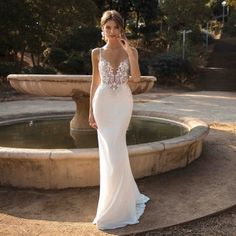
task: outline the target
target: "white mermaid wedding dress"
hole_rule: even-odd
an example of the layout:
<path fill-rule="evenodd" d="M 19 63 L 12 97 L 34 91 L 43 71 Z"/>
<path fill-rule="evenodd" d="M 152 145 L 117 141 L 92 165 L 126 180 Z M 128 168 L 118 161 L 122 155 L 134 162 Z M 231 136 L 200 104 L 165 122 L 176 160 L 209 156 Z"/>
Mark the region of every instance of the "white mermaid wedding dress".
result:
<path fill-rule="evenodd" d="M 126 141 L 126 133 L 131 117 L 133 106 L 133 99 L 131 91 L 127 83 L 129 75 L 129 63 L 128 58 L 120 62 L 116 72 L 109 62 L 103 56 L 103 47 L 100 51 L 99 70 L 101 81 L 94 95 L 92 102 L 94 117 L 98 127 L 97 132 L 99 148 L 100 178 L 100 192 L 96 216 L 92 222 L 100 229 L 111 229 L 123 227 L 129 224 L 135 224 L 139 223 L 139 218 L 144 212 L 145 208 L 145 204 L 150 198 L 140 193 L 133 176 L 130 165 Z"/>

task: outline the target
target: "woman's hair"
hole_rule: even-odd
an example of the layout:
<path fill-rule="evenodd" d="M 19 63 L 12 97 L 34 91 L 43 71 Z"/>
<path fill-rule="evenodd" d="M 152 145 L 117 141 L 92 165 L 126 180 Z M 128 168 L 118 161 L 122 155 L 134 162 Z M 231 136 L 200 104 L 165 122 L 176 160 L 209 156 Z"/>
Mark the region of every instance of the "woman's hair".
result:
<path fill-rule="evenodd" d="M 122 34 L 124 31 L 124 21 L 122 17 L 119 12 L 118 12 L 115 10 L 109 10 L 104 12 L 101 18 L 101 27 L 103 27 L 109 20 L 113 20 L 121 29 Z"/>

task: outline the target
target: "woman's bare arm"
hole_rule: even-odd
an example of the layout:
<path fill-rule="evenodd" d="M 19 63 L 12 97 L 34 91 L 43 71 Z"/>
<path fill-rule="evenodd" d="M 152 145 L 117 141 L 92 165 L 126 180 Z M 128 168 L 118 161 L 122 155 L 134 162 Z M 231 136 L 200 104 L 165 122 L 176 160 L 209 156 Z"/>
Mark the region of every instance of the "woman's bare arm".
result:
<path fill-rule="evenodd" d="M 141 76 L 138 60 L 138 53 L 136 48 L 131 47 L 128 51 L 128 53 L 127 51 L 129 59 L 130 65 L 130 73 L 132 81 L 136 82 L 140 81 L 140 76 Z"/>
<path fill-rule="evenodd" d="M 89 124 L 92 128 L 96 129 L 98 128 L 96 122 L 94 118 L 93 108 L 92 103 L 95 92 L 100 82 L 100 79 L 98 67 L 98 56 L 100 51 L 97 47 L 97 49 L 93 49 L 91 54 L 92 66 L 92 78 L 90 90 L 90 94 L 89 109 Z"/>
<path fill-rule="evenodd" d="M 120 42 L 123 48 L 126 52 L 128 56 L 130 64 L 130 73 L 132 81 L 136 82 L 140 81 L 140 76 L 141 76 L 138 59 L 138 52 L 136 48 L 130 46 L 129 43 L 129 42 L 125 35 L 121 35 L 120 38 Z"/>
<path fill-rule="evenodd" d="M 91 54 L 92 66 L 92 80 L 90 90 L 90 98 L 89 113 L 92 114 L 93 114 L 92 106 L 92 102 L 94 94 L 100 82 L 100 79 L 98 67 L 98 58 L 100 51 L 99 53 L 99 48 L 95 48 L 97 49 L 93 49 Z"/>

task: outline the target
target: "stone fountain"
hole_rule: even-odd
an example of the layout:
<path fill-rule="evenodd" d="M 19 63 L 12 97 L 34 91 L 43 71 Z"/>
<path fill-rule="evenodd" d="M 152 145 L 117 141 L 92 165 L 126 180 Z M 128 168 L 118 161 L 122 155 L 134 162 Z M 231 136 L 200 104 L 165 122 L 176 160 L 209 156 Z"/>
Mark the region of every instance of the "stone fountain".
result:
<path fill-rule="evenodd" d="M 41 149 L 5 147 L 0 145 L 0 185 L 5 186 L 11 186 L 29 188 L 58 189 L 72 187 L 76 187 L 95 186 L 99 184 L 99 154 L 97 148 L 51 149 Z M 199 157 L 202 149 L 203 138 L 208 134 L 208 125 L 202 121 L 187 117 L 179 117 L 172 115 L 149 111 L 134 111 L 132 115 L 155 119 L 160 119 L 166 122 L 183 126 L 188 130 L 188 133 L 178 137 L 164 140 L 127 146 L 132 170 L 135 178 L 139 178 L 169 171 L 178 168 L 184 167 Z M 12 74 L 7 77 L 13 88 L 20 92 L 38 96 L 67 97 L 72 97 L 76 104 L 76 110 L 73 118 L 70 122 L 70 128 L 73 133 L 86 132 L 92 129 L 88 125 L 89 96 L 91 79 L 91 75 L 34 75 Z M 142 76 L 141 81 L 137 82 L 129 81 L 129 85 L 133 94 L 138 94 L 146 92 L 152 88 L 156 78 L 151 76 Z M 11 119 L 4 120 L 0 122 L 0 127 L 6 125 L 17 122 L 18 116 Z M 20 121 L 29 119 L 29 117 L 21 118 Z"/>

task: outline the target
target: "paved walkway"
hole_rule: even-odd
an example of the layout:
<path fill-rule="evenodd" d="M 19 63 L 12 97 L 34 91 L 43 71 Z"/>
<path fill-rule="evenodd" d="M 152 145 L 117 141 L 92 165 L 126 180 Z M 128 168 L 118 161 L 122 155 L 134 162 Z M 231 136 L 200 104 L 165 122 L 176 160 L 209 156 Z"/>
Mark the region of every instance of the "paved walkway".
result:
<path fill-rule="evenodd" d="M 135 96 L 135 102 L 134 109 L 139 110 L 151 110 L 174 114 L 198 118 L 210 123 L 236 123 L 236 92 L 225 92 L 204 91 L 200 92 L 178 93 L 174 95 L 165 95 L 165 93 L 160 94 L 152 93 L 144 94 Z M 66 101 L 49 98 L 49 99 L 43 98 L 45 99 L 31 100 L 13 101 L 0 103 L 0 120 L 13 115 L 18 116 L 35 113 L 43 114 L 70 112 L 74 112 L 75 108 L 75 103 L 71 100 L 67 99 Z"/>
<path fill-rule="evenodd" d="M 193 92 L 189 93 L 181 93 L 170 95 L 152 93 L 135 96 L 135 109 L 156 110 L 162 112 L 199 118 L 211 124 L 211 130 L 205 141 L 204 149 L 201 157 L 186 168 L 180 169 L 156 176 L 136 180 L 141 191 L 150 196 L 151 200 L 147 205 L 145 213 L 138 224 L 119 229 L 103 231 L 99 231 L 91 222 L 95 214 L 99 191 L 98 187 L 79 189 L 69 189 L 57 191 L 47 191 L 21 190 L 0 188 L 0 235 L 38 235 L 122 235 L 148 231 L 196 219 L 220 211 L 236 204 L 236 105 L 236 93 L 224 92 Z M 16 115 L 35 113 L 68 112 L 74 111 L 76 105 L 71 101 L 44 100 L 31 100 L 0 103 L 0 120 Z"/>
<path fill-rule="evenodd" d="M 135 109 L 148 110 L 154 110 L 162 112 L 197 118 L 201 119 L 209 124 L 216 123 L 227 123 L 236 124 L 236 92 L 225 92 L 203 91 L 201 92 L 193 92 L 176 94 L 173 96 L 164 97 L 163 99 L 155 99 L 155 94 L 149 94 L 149 99 L 145 94 L 139 96 L 140 100 L 137 97 L 137 101 L 145 101 L 136 104 Z"/>

